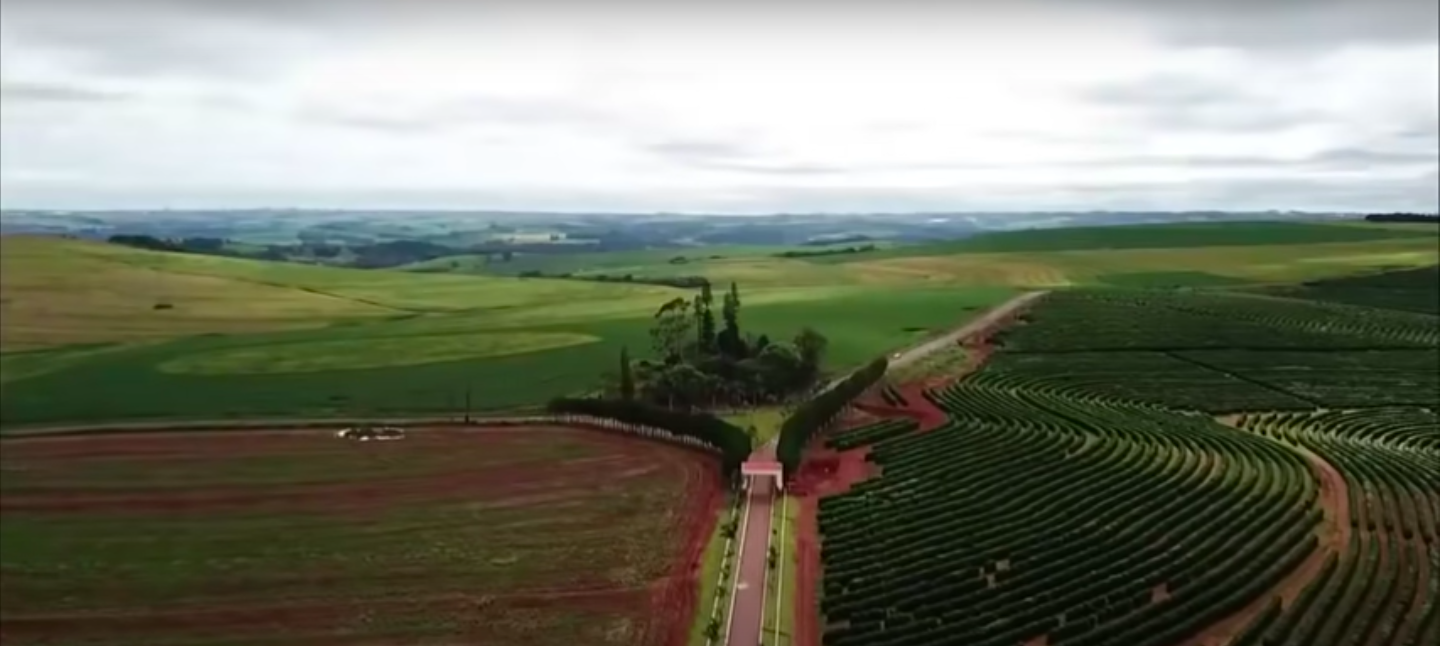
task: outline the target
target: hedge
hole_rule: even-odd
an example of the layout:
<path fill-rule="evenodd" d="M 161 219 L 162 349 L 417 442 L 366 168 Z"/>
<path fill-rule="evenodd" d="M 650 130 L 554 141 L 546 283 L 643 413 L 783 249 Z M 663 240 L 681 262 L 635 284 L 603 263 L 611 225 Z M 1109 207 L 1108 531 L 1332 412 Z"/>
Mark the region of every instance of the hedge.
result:
<path fill-rule="evenodd" d="M 883 356 L 850 374 L 847 378 L 801 405 L 782 425 L 777 441 L 776 453 L 787 477 L 794 474 L 799 465 L 803 451 L 811 438 L 824 428 L 853 400 L 878 381 L 888 370 L 888 360 Z"/>
<path fill-rule="evenodd" d="M 751 451 L 751 440 L 744 430 L 710 415 L 677 411 L 658 407 L 637 401 L 620 399 L 556 398 L 546 406 L 551 413 L 584 415 L 614 419 L 621 422 L 657 428 L 685 437 L 690 437 L 718 450 L 722 457 L 722 467 L 727 477 L 735 475 Z"/>

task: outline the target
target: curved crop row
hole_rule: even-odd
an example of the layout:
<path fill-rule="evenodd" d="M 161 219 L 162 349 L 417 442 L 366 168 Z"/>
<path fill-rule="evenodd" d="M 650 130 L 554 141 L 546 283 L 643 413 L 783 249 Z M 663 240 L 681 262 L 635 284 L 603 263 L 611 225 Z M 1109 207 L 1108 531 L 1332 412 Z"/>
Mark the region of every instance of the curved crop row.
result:
<path fill-rule="evenodd" d="M 915 432 L 918 428 L 918 423 L 909 419 L 890 419 L 832 434 L 827 438 L 826 443 L 828 447 L 837 450 L 847 450 L 876 443 Z"/>
<path fill-rule="evenodd" d="M 1318 489 L 1301 457 L 1274 443 L 1212 422 L 1154 407 L 1017 389 L 968 380 L 930 396 L 952 416 L 949 425 L 929 433 L 897 437 L 875 446 L 870 456 L 883 467 L 883 476 L 858 484 L 846 494 L 820 501 L 825 573 L 822 611 L 831 626 L 824 639 L 827 646 L 889 646 L 952 643 L 979 646 L 1008 646 L 1043 637 L 1049 644 L 1160 646 L 1196 632 L 1255 599 L 1317 548 Z"/>
<path fill-rule="evenodd" d="M 1309 401 L 1161 352 L 1114 351 L 1052 354 L 1003 352 L 991 359 L 985 370 L 974 377 L 987 382 L 1002 380 L 1011 387 L 1044 390 L 1082 397 L 1102 397 L 1217 413 L 1262 410 L 1291 410 L 1313 408 Z"/>
<path fill-rule="evenodd" d="M 1349 487 L 1353 530 L 1350 545 L 1329 574 L 1319 579 L 1265 631 L 1265 644 L 1304 646 L 1343 646 L 1377 644 L 1407 646 L 1440 643 L 1436 620 L 1437 591 L 1440 587 L 1440 464 L 1440 417 L 1421 409 L 1372 409 L 1368 410 L 1254 415 L 1242 417 L 1237 425 L 1258 434 L 1298 445 L 1323 457 L 1344 475 Z"/>
<path fill-rule="evenodd" d="M 1056 352 L 1128 350 L 1181 350 L 1235 348 L 1256 349 L 1314 349 L 1318 350 L 1434 347 L 1440 344 L 1440 336 L 1433 317 L 1417 314 L 1378 311 L 1342 305 L 1238 295 L 1107 289 L 1059 292 L 1050 295 L 1025 318 L 1030 322 L 1001 335 L 1007 349 L 1012 351 Z"/>

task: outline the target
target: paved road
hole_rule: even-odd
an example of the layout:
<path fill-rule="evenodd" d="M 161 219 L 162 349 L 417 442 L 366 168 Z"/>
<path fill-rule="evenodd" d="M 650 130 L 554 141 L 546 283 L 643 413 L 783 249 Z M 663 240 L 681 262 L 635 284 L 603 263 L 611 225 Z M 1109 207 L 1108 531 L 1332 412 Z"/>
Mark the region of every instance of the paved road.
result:
<path fill-rule="evenodd" d="M 774 485 L 770 478 L 753 478 L 748 492 L 745 516 L 742 522 L 742 537 L 731 608 L 726 646 L 756 646 L 760 643 L 763 624 L 763 613 L 766 605 L 765 592 L 768 567 Z"/>
<path fill-rule="evenodd" d="M 888 363 L 891 370 L 904 367 L 945 348 L 953 346 L 962 340 L 990 326 L 999 320 L 1008 316 L 1048 293 L 1043 290 L 1019 295 L 992 309 L 961 327 L 934 339 L 929 340 L 901 352 L 899 357 L 892 357 Z"/>

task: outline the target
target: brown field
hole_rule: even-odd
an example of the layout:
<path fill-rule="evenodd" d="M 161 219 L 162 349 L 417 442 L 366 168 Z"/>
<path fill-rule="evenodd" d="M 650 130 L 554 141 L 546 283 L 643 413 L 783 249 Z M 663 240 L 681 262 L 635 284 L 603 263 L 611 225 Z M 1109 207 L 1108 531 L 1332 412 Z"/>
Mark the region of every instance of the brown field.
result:
<path fill-rule="evenodd" d="M 719 501 L 717 470 L 709 456 L 670 446 L 596 431 L 548 428 L 511 428 L 482 430 L 422 429 L 396 442 L 350 442 L 325 432 L 161 433 L 5 441 L 0 461 L 0 532 L 5 548 L 0 569 L 0 642 L 7 644 L 350 644 L 661 645 L 683 640 L 691 619 L 695 566 Z"/>

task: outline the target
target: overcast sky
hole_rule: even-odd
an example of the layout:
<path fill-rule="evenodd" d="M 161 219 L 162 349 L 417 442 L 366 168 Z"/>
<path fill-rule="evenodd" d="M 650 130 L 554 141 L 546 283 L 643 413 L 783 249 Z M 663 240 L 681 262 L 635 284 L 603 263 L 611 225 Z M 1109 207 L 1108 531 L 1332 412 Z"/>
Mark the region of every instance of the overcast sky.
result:
<path fill-rule="evenodd" d="M 297 206 L 707 212 L 1088 209 L 1183 209 L 1436 210 L 1440 197 L 1440 41 L 1436 0 L 1132 0 L 808 2 L 475 1 L 287 0 L 0 0 L 0 200 L 6 208 Z"/>

